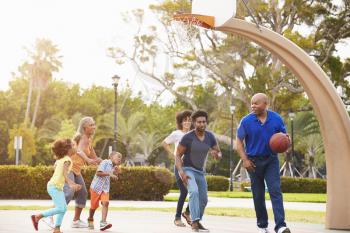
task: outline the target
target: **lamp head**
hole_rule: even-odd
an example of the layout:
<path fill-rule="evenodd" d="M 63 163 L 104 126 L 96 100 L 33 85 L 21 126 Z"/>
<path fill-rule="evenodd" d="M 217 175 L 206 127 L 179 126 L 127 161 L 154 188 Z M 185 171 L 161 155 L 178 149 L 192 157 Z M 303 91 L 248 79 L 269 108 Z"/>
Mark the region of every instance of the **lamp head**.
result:
<path fill-rule="evenodd" d="M 118 85 L 118 83 L 120 79 L 121 78 L 117 75 L 114 75 L 112 78 L 112 84 L 114 85 Z"/>

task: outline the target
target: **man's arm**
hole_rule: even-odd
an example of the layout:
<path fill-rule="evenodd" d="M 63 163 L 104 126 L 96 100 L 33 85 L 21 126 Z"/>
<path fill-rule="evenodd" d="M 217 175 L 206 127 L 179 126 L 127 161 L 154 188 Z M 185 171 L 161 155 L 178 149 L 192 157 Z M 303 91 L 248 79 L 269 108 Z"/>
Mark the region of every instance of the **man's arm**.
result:
<path fill-rule="evenodd" d="M 236 148 L 238 153 L 241 158 L 243 163 L 243 167 L 250 171 L 254 172 L 255 171 L 255 167 L 254 163 L 250 160 L 248 158 L 247 154 L 245 153 L 243 141 L 238 137 L 236 137 Z"/>
<path fill-rule="evenodd" d="M 211 154 L 214 158 L 218 160 L 222 158 L 222 154 L 220 148 L 218 144 L 214 145 L 211 149 Z"/>
<path fill-rule="evenodd" d="M 188 181 L 189 178 L 190 180 L 190 177 L 183 171 L 182 166 L 182 160 L 181 158 L 184 153 L 185 153 L 186 149 L 186 147 L 180 144 L 179 144 L 177 148 L 177 149 L 175 157 L 175 165 L 177 169 L 180 176 L 180 177 L 185 185 L 187 185 Z"/>

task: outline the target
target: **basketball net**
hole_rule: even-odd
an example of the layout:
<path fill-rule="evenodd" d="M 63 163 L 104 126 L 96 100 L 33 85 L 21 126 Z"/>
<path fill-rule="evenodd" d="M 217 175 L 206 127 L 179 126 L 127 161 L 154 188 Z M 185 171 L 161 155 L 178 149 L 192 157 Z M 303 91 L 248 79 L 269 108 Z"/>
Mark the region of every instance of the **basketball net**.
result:
<path fill-rule="evenodd" d="M 178 37 L 181 43 L 194 43 L 196 39 L 197 39 L 200 32 L 200 28 L 199 27 L 201 24 L 200 20 L 199 20 L 195 17 L 191 16 L 189 17 L 183 17 L 182 16 L 180 20 L 174 20 L 171 22 L 171 26 L 172 30 Z"/>

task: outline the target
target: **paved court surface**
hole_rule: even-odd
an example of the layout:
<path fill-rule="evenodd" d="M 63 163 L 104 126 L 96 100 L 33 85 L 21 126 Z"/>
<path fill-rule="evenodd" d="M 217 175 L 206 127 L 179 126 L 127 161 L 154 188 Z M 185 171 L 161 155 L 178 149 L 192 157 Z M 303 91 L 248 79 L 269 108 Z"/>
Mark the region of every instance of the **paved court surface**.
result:
<path fill-rule="evenodd" d="M 116 233 L 182 233 L 191 232 L 191 228 L 188 226 L 184 228 L 175 227 L 172 222 L 173 218 L 173 213 L 154 212 L 152 211 L 110 211 L 108 218 L 113 225 L 113 227 L 105 232 Z M 202 223 L 209 228 L 211 233 L 253 233 L 257 232 L 255 225 L 255 219 L 251 218 L 223 217 L 217 216 L 206 216 Z M 0 233 L 16 232 L 23 233 L 35 232 L 30 219 L 30 215 L 36 213 L 35 211 L 0 211 Z M 349 233 L 349 231 L 345 231 L 325 230 L 323 225 L 317 224 L 289 223 L 289 226 L 293 233 L 338 233 L 345 232 Z M 62 230 L 64 233 L 87 232 L 91 233 L 100 232 L 99 230 L 77 229 L 70 228 L 70 221 L 73 217 L 74 211 L 68 211 L 64 219 Z M 51 232 L 45 224 L 40 222 L 39 225 L 39 232 Z M 99 210 L 96 214 L 96 220 L 100 219 L 100 213 Z M 82 217 L 87 218 L 87 211 L 84 211 Z M 96 221 L 95 226 L 98 227 L 98 222 Z M 271 233 L 273 227 L 271 225 Z"/>
<path fill-rule="evenodd" d="M 155 201 L 136 201 L 114 200 L 110 200 L 110 207 L 127 207 L 150 208 L 154 207 L 163 208 L 175 208 L 177 202 Z M 248 208 L 254 209 L 253 199 L 249 198 L 221 198 L 209 197 L 209 199 L 207 207 L 225 207 Z M 319 211 L 326 212 L 326 203 L 313 203 L 291 202 L 284 202 L 285 209 L 290 210 L 304 210 Z M 48 207 L 52 205 L 52 200 L 0 200 L 0 206 L 8 205 L 21 206 L 46 206 Z M 267 200 L 266 205 L 268 209 L 272 209 L 271 201 Z M 178 196 L 178 194 L 171 193 L 167 196 Z M 74 206 L 74 202 L 70 202 L 70 206 Z"/>

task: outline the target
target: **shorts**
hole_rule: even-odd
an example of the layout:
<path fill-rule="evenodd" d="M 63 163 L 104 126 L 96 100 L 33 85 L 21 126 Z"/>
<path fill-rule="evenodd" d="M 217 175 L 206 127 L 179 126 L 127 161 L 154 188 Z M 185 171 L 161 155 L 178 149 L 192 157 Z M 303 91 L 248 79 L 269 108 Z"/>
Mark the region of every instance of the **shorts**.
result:
<path fill-rule="evenodd" d="M 109 193 L 103 192 L 102 192 L 99 194 L 93 190 L 91 188 L 90 191 L 90 195 L 91 201 L 90 208 L 93 209 L 97 209 L 99 206 L 99 201 L 104 202 L 108 202 L 109 200 Z"/>

